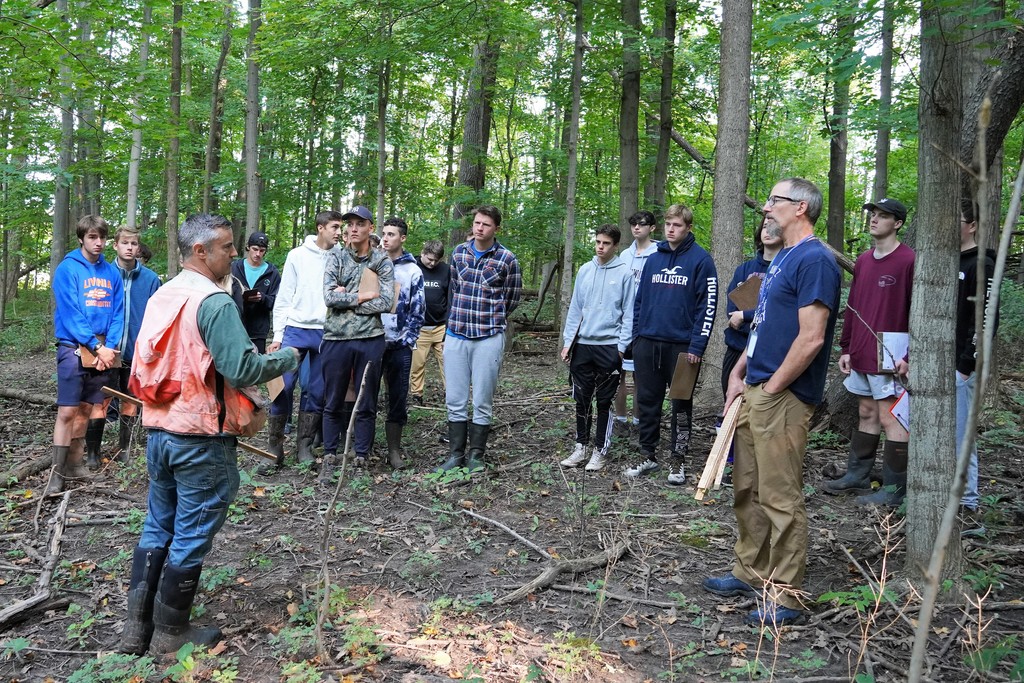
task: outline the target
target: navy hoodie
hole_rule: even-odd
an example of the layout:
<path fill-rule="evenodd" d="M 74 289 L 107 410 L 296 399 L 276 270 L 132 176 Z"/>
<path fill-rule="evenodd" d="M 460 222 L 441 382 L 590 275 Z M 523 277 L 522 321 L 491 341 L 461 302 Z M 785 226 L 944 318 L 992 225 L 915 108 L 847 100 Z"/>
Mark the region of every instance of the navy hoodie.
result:
<path fill-rule="evenodd" d="M 642 337 L 655 340 L 689 345 L 688 352 L 702 357 L 712 332 L 717 303 L 717 273 L 712 258 L 696 241 L 694 235 L 690 232 L 677 249 L 672 250 L 667 241 L 658 242 L 656 251 L 647 258 L 638 286 L 634 308 L 633 337 Z"/>
<path fill-rule="evenodd" d="M 739 308 L 727 297 L 726 323 L 724 335 L 726 344 L 729 348 L 742 351 L 746 348 L 750 324 L 753 318 L 753 310 L 744 311 L 744 322 L 739 330 L 732 328 L 728 323 L 728 316 Z M 732 280 L 727 289 L 727 294 L 730 293 L 754 274 L 765 274 L 771 262 L 764 259 L 763 251 L 758 251 L 755 257 L 741 264 L 736 270 Z"/>

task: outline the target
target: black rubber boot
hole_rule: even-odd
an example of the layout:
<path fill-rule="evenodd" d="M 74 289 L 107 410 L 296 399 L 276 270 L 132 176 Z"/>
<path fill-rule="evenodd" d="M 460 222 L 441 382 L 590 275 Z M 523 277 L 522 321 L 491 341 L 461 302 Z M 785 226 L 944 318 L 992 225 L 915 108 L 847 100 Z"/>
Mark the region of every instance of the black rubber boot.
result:
<path fill-rule="evenodd" d="M 283 415 L 270 415 L 268 418 L 268 451 L 275 456 L 275 460 L 273 464 L 268 463 L 261 466 L 257 469 L 257 474 L 264 476 L 273 474 L 282 468 L 285 460 L 284 445 L 285 436 L 284 433 L 284 428 L 287 416 Z"/>
<path fill-rule="evenodd" d="M 450 452 L 449 456 L 445 462 L 435 469 L 435 472 L 444 472 L 456 468 L 465 466 L 465 453 L 467 441 L 468 427 L 468 422 L 448 422 L 448 435 Z"/>
<path fill-rule="evenodd" d="M 883 485 L 879 490 L 872 494 L 860 496 L 854 500 L 855 504 L 863 506 L 875 505 L 896 508 L 903 503 L 906 493 L 908 453 L 908 443 L 902 442 L 886 441 L 883 448 Z"/>
<path fill-rule="evenodd" d="M 476 472 L 483 471 L 485 468 L 484 456 L 485 457 L 487 441 L 490 430 L 490 425 L 483 425 L 472 423 L 469 426 L 469 451 L 466 461 L 466 466 L 471 473 Z"/>
<path fill-rule="evenodd" d="M 331 484 L 340 458 L 335 453 L 325 453 L 321 465 L 317 478 L 318 485 L 327 486 Z"/>
<path fill-rule="evenodd" d="M 311 463 L 315 461 L 315 456 L 313 452 L 313 443 L 315 435 L 320 431 L 322 413 L 314 412 L 300 412 L 298 424 L 297 451 L 296 456 L 298 463 Z"/>
<path fill-rule="evenodd" d="M 397 422 L 385 422 L 385 429 L 388 451 L 389 462 L 394 469 L 402 469 L 406 464 L 403 459 L 401 444 L 403 425 Z"/>
<path fill-rule="evenodd" d="M 145 548 L 135 547 L 131 579 L 127 599 L 127 616 L 118 651 L 125 654 L 144 655 L 149 648 L 154 629 L 153 620 L 153 605 L 167 553 L 166 548 Z"/>
<path fill-rule="evenodd" d="M 150 643 L 149 654 L 158 655 L 177 652 L 180 647 L 187 643 L 210 646 L 218 642 L 222 636 L 221 632 L 217 627 L 201 628 L 193 627 L 190 623 L 190 613 L 198 587 L 198 581 L 203 566 L 184 568 L 166 563 L 153 606 L 153 621 L 154 629 Z"/>
<path fill-rule="evenodd" d="M 128 462 L 131 443 L 135 428 L 139 421 L 138 415 L 128 416 L 121 414 L 119 417 L 119 443 L 118 452 L 114 459 L 115 461 L 123 463 Z"/>
<path fill-rule="evenodd" d="M 90 471 L 97 471 L 102 465 L 100 456 L 101 450 L 103 433 L 106 422 L 106 418 L 96 418 L 94 419 L 89 419 L 85 437 L 86 453 L 86 465 Z"/>
<path fill-rule="evenodd" d="M 831 494 L 862 493 L 870 492 L 871 484 L 870 476 L 876 457 L 876 451 L 880 438 L 879 434 L 869 434 L 856 429 L 851 436 L 850 448 L 846 473 L 840 479 L 826 481 L 823 485 L 825 492 Z"/>
<path fill-rule="evenodd" d="M 44 495 L 50 495 L 63 492 L 65 486 L 66 470 L 66 463 L 70 446 L 59 446 L 53 445 L 52 463 L 53 469 L 49 482 L 45 490 Z"/>

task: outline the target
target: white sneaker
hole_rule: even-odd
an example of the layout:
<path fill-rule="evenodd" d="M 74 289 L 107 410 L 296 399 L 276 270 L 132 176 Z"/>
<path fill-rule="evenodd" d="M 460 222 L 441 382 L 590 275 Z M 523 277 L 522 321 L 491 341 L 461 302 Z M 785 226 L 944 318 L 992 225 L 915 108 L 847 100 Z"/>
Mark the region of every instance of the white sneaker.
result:
<path fill-rule="evenodd" d="M 684 463 L 680 463 L 678 470 L 670 473 L 668 477 L 668 485 L 679 486 L 684 485 L 686 482 L 684 467 Z"/>
<path fill-rule="evenodd" d="M 602 449 L 594 448 L 590 459 L 585 467 L 585 471 L 597 471 L 602 470 L 606 463 L 607 453 L 607 448 Z"/>
<path fill-rule="evenodd" d="M 567 458 L 560 462 L 561 466 L 566 467 L 577 467 L 585 461 L 587 460 L 586 449 L 586 444 L 576 443 L 573 453 Z"/>
<path fill-rule="evenodd" d="M 626 468 L 623 472 L 623 476 L 630 479 L 634 479 L 647 474 L 655 472 L 661 469 L 660 464 L 655 460 L 649 458 L 634 466 Z"/>

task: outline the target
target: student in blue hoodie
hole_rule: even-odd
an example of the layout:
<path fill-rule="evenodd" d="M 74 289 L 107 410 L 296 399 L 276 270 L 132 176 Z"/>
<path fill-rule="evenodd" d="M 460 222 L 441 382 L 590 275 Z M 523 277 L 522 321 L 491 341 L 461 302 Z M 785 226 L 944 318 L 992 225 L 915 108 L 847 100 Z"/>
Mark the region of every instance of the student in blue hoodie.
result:
<path fill-rule="evenodd" d="M 633 307 L 635 296 L 634 280 L 629 267 L 615 252 L 622 233 L 614 224 L 604 224 L 595 232 L 595 258 L 581 267 L 577 276 L 563 334 L 562 360 L 569 363 L 576 409 L 576 444 L 573 453 L 559 463 L 564 467 L 576 467 L 588 459 L 586 451 L 593 419 L 592 404 L 596 397 L 597 413 L 593 451 L 585 469 L 596 472 L 604 467 L 611 438 L 612 426 L 610 410 L 622 373 L 622 356 L 632 337 Z"/>
<path fill-rule="evenodd" d="M 684 354 L 685 362 L 699 365 L 711 335 L 717 305 L 718 285 L 716 268 L 709 254 L 697 243 L 692 233 L 693 215 L 689 208 L 679 204 L 668 207 L 664 223 L 665 240 L 658 243 L 657 249 L 646 261 L 636 293 L 633 327 L 633 356 L 635 366 L 640 433 L 641 462 L 625 469 L 624 476 L 634 478 L 660 470 L 656 454 L 659 443 L 662 406 L 680 354 Z M 692 400 L 673 399 L 671 403 L 671 450 L 673 457 L 684 458 L 688 450 L 692 416 Z M 683 483 L 684 479 L 683 463 L 670 477 L 670 483 Z"/>
<path fill-rule="evenodd" d="M 156 273 L 143 265 L 137 257 L 140 245 L 138 232 L 127 228 L 121 228 L 114 234 L 115 263 L 124 286 L 124 326 L 119 347 L 122 357 L 122 366 L 115 371 L 121 392 L 130 393 L 128 386 L 136 341 L 148 301 L 162 284 Z M 119 449 L 115 459 L 120 462 L 127 462 L 131 436 L 138 421 L 137 407 L 126 402 L 119 406 Z M 98 453 L 102 436 L 103 422 L 99 422 L 98 434 L 87 433 L 87 451 L 91 454 L 94 450 Z M 90 444 L 90 437 L 96 440 Z"/>
<path fill-rule="evenodd" d="M 86 423 L 103 425 L 107 401 L 101 389 L 111 384 L 111 369 L 117 362 L 116 353 L 122 338 L 124 323 L 124 291 L 118 270 L 102 257 L 109 226 L 100 216 L 86 215 L 78 221 L 76 232 L 80 247 L 66 255 L 52 275 L 51 284 L 55 300 L 54 325 L 57 349 L 58 409 L 53 438 L 53 469 L 45 494 L 63 492 L 65 482 L 89 477 L 88 471 L 83 465 Z M 95 368 L 83 368 L 79 351 L 80 345 L 96 356 Z M 96 453 L 96 468 L 100 464 Z"/>

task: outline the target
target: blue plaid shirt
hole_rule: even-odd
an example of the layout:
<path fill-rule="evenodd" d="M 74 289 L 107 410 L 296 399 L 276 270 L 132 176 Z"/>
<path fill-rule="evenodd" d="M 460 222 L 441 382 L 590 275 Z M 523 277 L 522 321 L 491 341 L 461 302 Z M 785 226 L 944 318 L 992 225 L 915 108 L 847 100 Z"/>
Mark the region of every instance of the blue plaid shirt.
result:
<path fill-rule="evenodd" d="M 504 332 L 508 317 L 516 308 L 520 301 L 522 286 L 521 270 L 515 255 L 496 241 L 478 260 L 468 241 L 455 248 L 451 258 L 450 310 L 448 324 L 448 333 L 470 339 L 486 338 Z"/>

